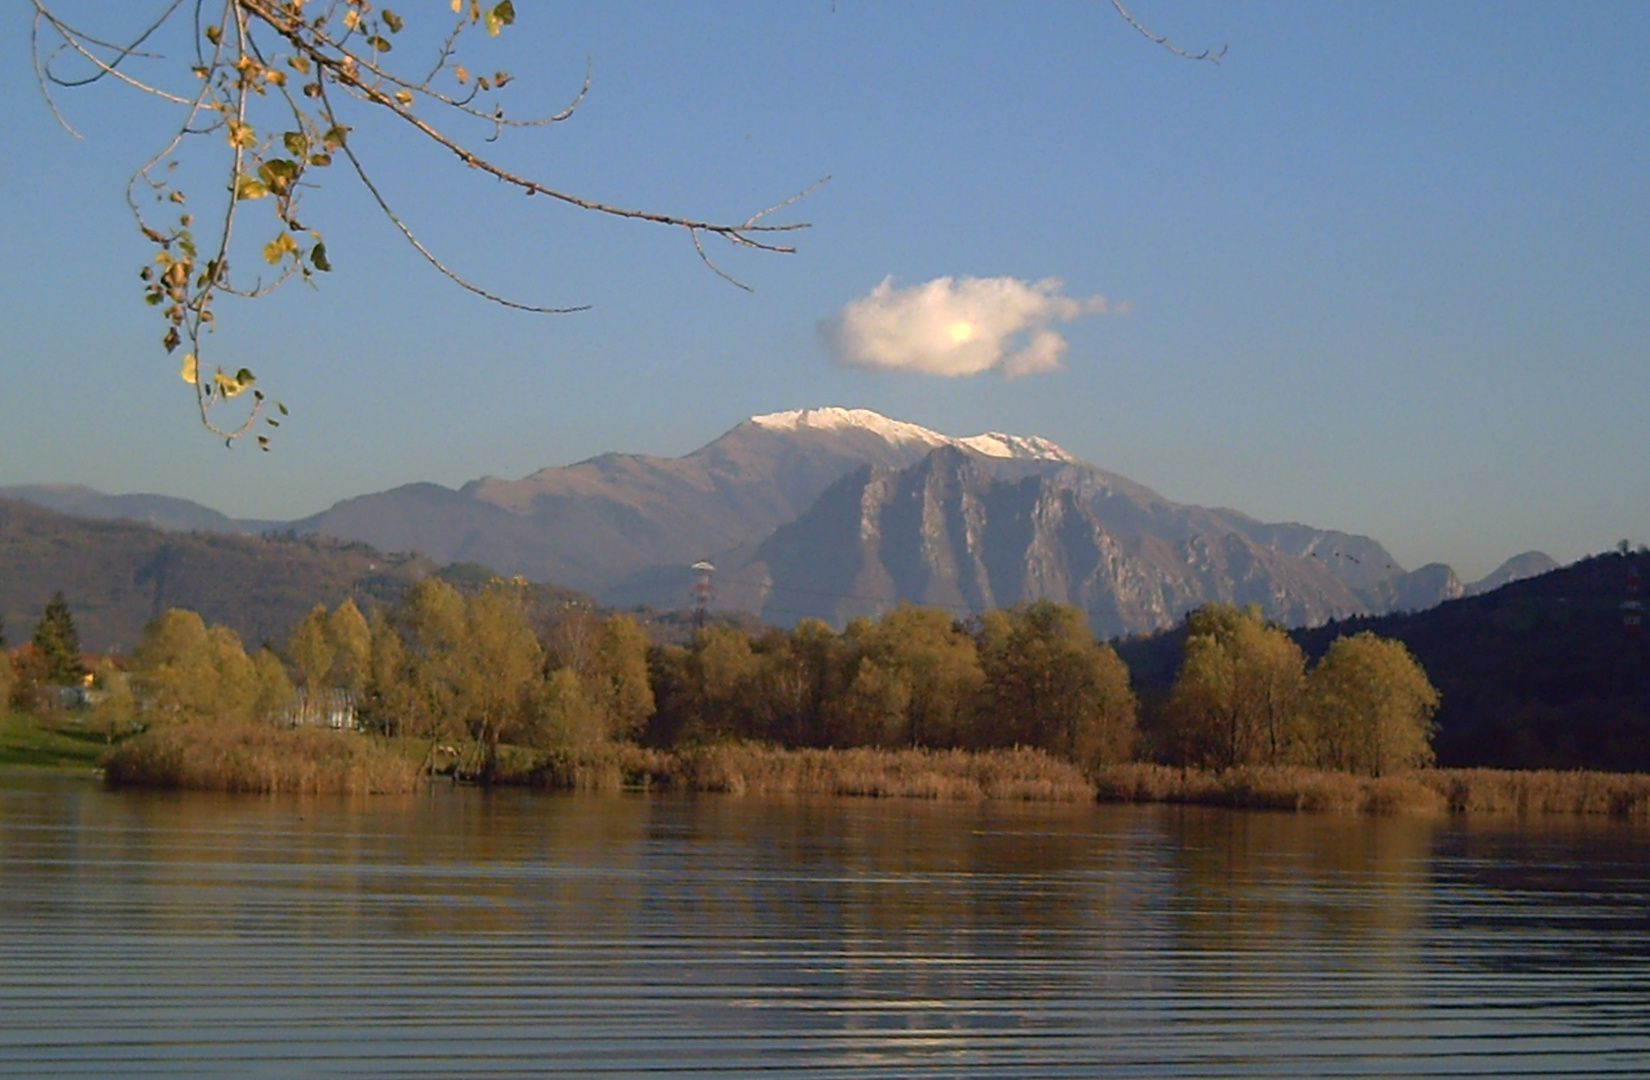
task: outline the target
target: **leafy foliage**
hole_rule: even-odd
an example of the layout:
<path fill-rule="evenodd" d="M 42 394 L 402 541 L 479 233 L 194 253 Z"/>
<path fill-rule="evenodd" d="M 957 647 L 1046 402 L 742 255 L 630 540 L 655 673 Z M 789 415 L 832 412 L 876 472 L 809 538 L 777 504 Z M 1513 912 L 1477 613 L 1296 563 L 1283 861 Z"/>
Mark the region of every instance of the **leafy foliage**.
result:
<path fill-rule="evenodd" d="M 753 642 L 738 630 L 712 626 L 698 633 L 689 647 L 668 646 L 656 651 L 651 662 L 658 709 L 648 728 L 648 740 L 659 744 L 738 737 L 763 739 L 789 746 L 874 747 L 1036 746 L 1085 767 L 1128 757 L 1135 744 L 1135 713 L 1127 672 L 1110 648 L 1095 642 L 1076 608 L 1044 602 L 986 616 L 975 635 L 940 610 L 901 606 L 876 621 L 857 619 L 839 636 L 819 620 L 803 620 L 789 633 L 774 631 Z"/>
<path fill-rule="evenodd" d="M 1378 777 L 1432 763 L 1432 716 L 1438 705 L 1438 694 L 1402 643 L 1366 633 L 1337 639 L 1309 673 L 1301 649 L 1280 628 L 1267 623 L 1256 606 L 1241 610 L 1230 605 L 1209 604 L 1188 614 L 1180 637 L 1183 660 L 1164 708 L 1157 752 L 1168 761 L 1218 770 L 1305 765 Z"/>
<path fill-rule="evenodd" d="M 144 720 L 149 723 L 253 720 L 260 696 L 259 673 L 233 632 L 222 626 L 208 627 L 195 612 L 173 609 L 148 625 L 132 655 L 132 677 Z"/>
<path fill-rule="evenodd" d="M 76 685 L 85 673 L 80 660 L 80 641 L 71 612 L 62 592 L 58 590 L 47 604 L 35 626 L 31 641 L 40 663 L 42 681 L 52 685 Z"/>
<path fill-rule="evenodd" d="M 1403 644 L 1365 632 L 1336 639 L 1311 672 L 1307 684 L 1312 749 L 1319 767 L 1377 777 L 1433 763 L 1431 719 L 1439 704 L 1439 695 Z"/>
<path fill-rule="evenodd" d="M 1306 753 L 1301 707 L 1305 684 L 1305 660 L 1300 648 L 1277 626 L 1267 623 L 1256 605 L 1241 610 L 1226 604 L 1211 604 L 1188 614 L 1183 649 L 1184 657 L 1167 706 L 1168 742 L 1174 758 L 1219 769 L 1247 765 L 1282 765 L 1302 760 Z"/>
<path fill-rule="evenodd" d="M 980 651 L 985 680 L 973 736 L 979 745 L 1024 745 L 1042 748 L 1091 768 L 1131 758 L 1137 738 L 1136 700 L 1129 683 L 1129 671 L 1109 646 L 1094 641 L 1080 608 L 1040 601 L 1004 611 L 987 612 L 981 619 Z"/>

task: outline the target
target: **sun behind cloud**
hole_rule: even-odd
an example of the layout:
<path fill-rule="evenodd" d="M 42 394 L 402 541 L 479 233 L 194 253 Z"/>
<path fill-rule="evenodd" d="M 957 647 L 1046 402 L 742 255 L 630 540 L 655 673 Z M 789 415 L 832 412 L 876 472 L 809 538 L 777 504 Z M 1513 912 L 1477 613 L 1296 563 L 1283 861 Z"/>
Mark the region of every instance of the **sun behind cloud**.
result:
<path fill-rule="evenodd" d="M 1010 277 L 982 278 L 946 276 L 903 289 L 893 288 L 891 276 L 818 326 L 834 362 L 844 366 L 899 370 L 953 377 L 994 370 L 1007 378 L 1059 368 L 1068 343 L 1050 327 L 1055 323 L 1114 310 L 1103 297 L 1072 298 L 1062 295 L 1062 282 L 1052 278 L 1029 282 Z"/>

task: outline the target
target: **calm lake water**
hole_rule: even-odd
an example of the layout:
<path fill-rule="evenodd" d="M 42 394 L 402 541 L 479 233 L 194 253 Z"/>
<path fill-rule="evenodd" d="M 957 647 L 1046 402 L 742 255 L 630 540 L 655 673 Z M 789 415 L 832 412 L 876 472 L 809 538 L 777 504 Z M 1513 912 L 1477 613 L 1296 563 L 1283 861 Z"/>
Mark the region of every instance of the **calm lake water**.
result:
<path fill-rule="evenodd" d="M 416 796 L 348 800 L 107 792 L 86 781 L 0 776 L 0 1076 L 449 1077 L 706 1075 L 901 1076 L 1650 1076 L 1650 829 L 1617 823 L 1417 822 L 1161 808 L 940 805 L 909 801 L 790 801 L 727 797 L 561 796 L 439 787 Z"/>

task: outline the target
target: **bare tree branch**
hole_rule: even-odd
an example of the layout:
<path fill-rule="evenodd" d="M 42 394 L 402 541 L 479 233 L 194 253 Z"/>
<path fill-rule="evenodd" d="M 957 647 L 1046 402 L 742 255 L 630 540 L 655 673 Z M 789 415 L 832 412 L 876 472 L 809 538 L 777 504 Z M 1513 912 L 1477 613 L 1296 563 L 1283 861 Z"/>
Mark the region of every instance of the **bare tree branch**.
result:
<path fill-rule="evenodd" d="M 1192 53 L 1177 46 L 1165 36 L 1155 34 L 1143 25 L 1125 9 L 1120 0 L 1111 0 L 1112 5 L 1120 17 L 1147 39 L 1177 55 L 1193 61 L 1204 61 L 1218 65 L 1228 51 L 1228 46 L 1224 45 L 1217 51 L 1206 49 L 1199 53 Z"/>
<path fill-rule="evenodd" d="M 185 0 L 166 0 L 159 14 L 124 44 L 89 34 L 57 17 L 51 0 L 33 0 L 31 43 L 37 82 L 55 118 L 72 133 L 53 96 L 52 89 L 81 87 L 111 78 L 185 110 L 166 145 L 131 175 L 126 200 L 142 234 L 155 245 L 154 259 L 141 270 L 146 302 L 159 308 L 167 331 L 161 340 L 168 353 L 186 347 L 181 372 L 194 391 L 202 425 L 231 444 L 260 420 L 278 427 L 259 389 L 241 422 L 225 428 L 212 419 L 213 410 L 251 388 L 253 373 L 223 365 L 206 367 L 201 340 L 214 327 L 214 301 L 220 294 L 256 299 L 298 275 L 313 284 L 313 274 L 332 269 L 320 233 L 300 223 L 297 210 L 311 170 L 327 168 L 340 151 L 377 207 L 428 264 L 467 292 L 516 310 L 550 315 L 585 310 L 589 305 L 554 307 L 523 303 L 482 287 L 456 272 L 422 242 L 385 196 L 368 161 L 358 154 L 327 92 L 335 88 L 372 110 L 387 111 L 471 167 L 531 195 L 542 195 L 584 211 L 682 229 L 705 266 L 740 289 L 751 289 L 710 260 L 702 237 L 715 234 L 738 246 L 781 254 L 796 250 L 776 235 L 809 227 L 805 222 L 769 223 L 768 217 L 815 190 L 817 183 L 740 221 L 727 222 L 642 210 L 586 198 L 509 170 L 475 152 L 474 145 L 413 111 L 417 103 L 437 105 L 490 128 L 489 143 L 507 128 L 539 127 L 571 118 L 591 89 L 591 64 L 570 103 L 546 115 L 520 121 L 487 100 L 512 79 L 506 72 L 471 73 L 456 61 L 459 37 L 480 22 L 491 37 L 515 20 L 508 0 L 460 3 L 454 25 L 438 45 L 434 66 L 415 82 L 384 63 L 393 37 L 404 28 L 400 15 L 362 0 L 193 0 L 193 75 L 199 86 L 184 94 L 126 73 L 132 61 L 161 59 L 141 48 L 185 6 Z M 222 211 L 207 234 L 199 237 L 175 168 L 186 139 L 200 135 L 223 137 L 227 174 Z M 245 204 L 261 200 L 272 209 L 278 232 L 262 249 L 263 260 L 278 270 L 270 281 L 260 275 L 236 285 L 230 274 L 231 257 Z M 59 71 L 53 61 L 63 54 L 77 56 L 91 68 L 86 75 Z M 290 120 L 268 120 L 262 101 L 283 103 Z M 451 94 L 434 81 L 448 71 L 463 90 Z M 150 198 L 177 220 L 161 220 Z"/>

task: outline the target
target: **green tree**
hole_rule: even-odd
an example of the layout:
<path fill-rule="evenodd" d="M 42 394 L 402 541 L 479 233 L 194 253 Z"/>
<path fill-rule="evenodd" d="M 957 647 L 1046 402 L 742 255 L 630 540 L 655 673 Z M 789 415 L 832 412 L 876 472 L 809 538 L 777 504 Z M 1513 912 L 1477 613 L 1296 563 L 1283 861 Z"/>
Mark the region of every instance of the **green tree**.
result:
<path fill-rule="evenodd" d="M 909 744 L 912 686 L 909 671 L 867 655 L 859 658 L 852 666 L 853 676 L 831 704 L 827 734 L 829 744 L 836 747 L 867 746 L 892 747 Z"/>
<path fill-rule="evenodd" d="M 33 631 L 32 642 L 42 661 L 44 681 L 52 685 L 78 685 L 86 673 L 81 663 L 79 637 L 70 611 L 62 592 L 57 591 L 45 607 Z"/>
<path fill-rule="evenodd" d="M 45 661 L 41 653 L 31 642 L 20 648 L 12 658 L 12 678 L 11 703 L 15 708 L 27 711 L 41 706 L 42 689 L 48 684 Z"/>
<path fill-rule="evenodd" d="M 132 655 L 131 677 L 142 720 L 149 723 L 252 719 L 259 699 L 259 673 L 233 632 L 222 626 L 207 627 L 195 612 L 173 608 L 146 626 Z"/>
<path fill-rule="evenodd" d="M 1296 761 L 1305 753 L 1302 708 L 1306 663 L 1298 646 L 1277 626 L 1267 623 L 1256 605 L 1241 609 L 1225 604 L 1209 604 L 1188 615 L 1182 663 L 1166 708 L 1171 755 L 1179 760 L 1216 768 L 1258 764 L 1275 765 Z"/>
<path fill-rule="evenodd" d="M 842 698 L 839 742 L 884 745 L 953 746 L 963 739 L 968 707 L 984 682 L 975 640 L 943 610 L 902 604 L 875 622 L 860 618 L 850 623 L 843 636 L 851 672 Z"/>
<path fill-rule="evenodd" d="M 1432 719 L 1440 701 L 1437 691 L 1403 643 L 1366 632 L 1337 638 L 1306 678 L 1315 757 L 1319 767 L 1377 776 L 1431 764 L 1434 759 L 1431 743 Z"/>
<path fill-rule="evenodd" d="M 1005 611 L 991 611 L 982 616 L 978 650 L 985 681 L 978 698 L 973 740 L 984 745 L 1026 745 L 1042 748 L 1088 768 L 1125 760 L 1133 754 L 1137 738 L 1137 706 L 1126 667 L 1109 646 L 1095 642 L 1079 609 L 1042 600 Z"/>
<path fill-rule="evenodd" d="M 586 692 L 576 671 L 570 667 L 561 667 L 552 672 L 534 694 L 528 731 L 528 741 L 542 749 L 583 749 L 601 744 L 608 739 L 608 719 Z"/>

